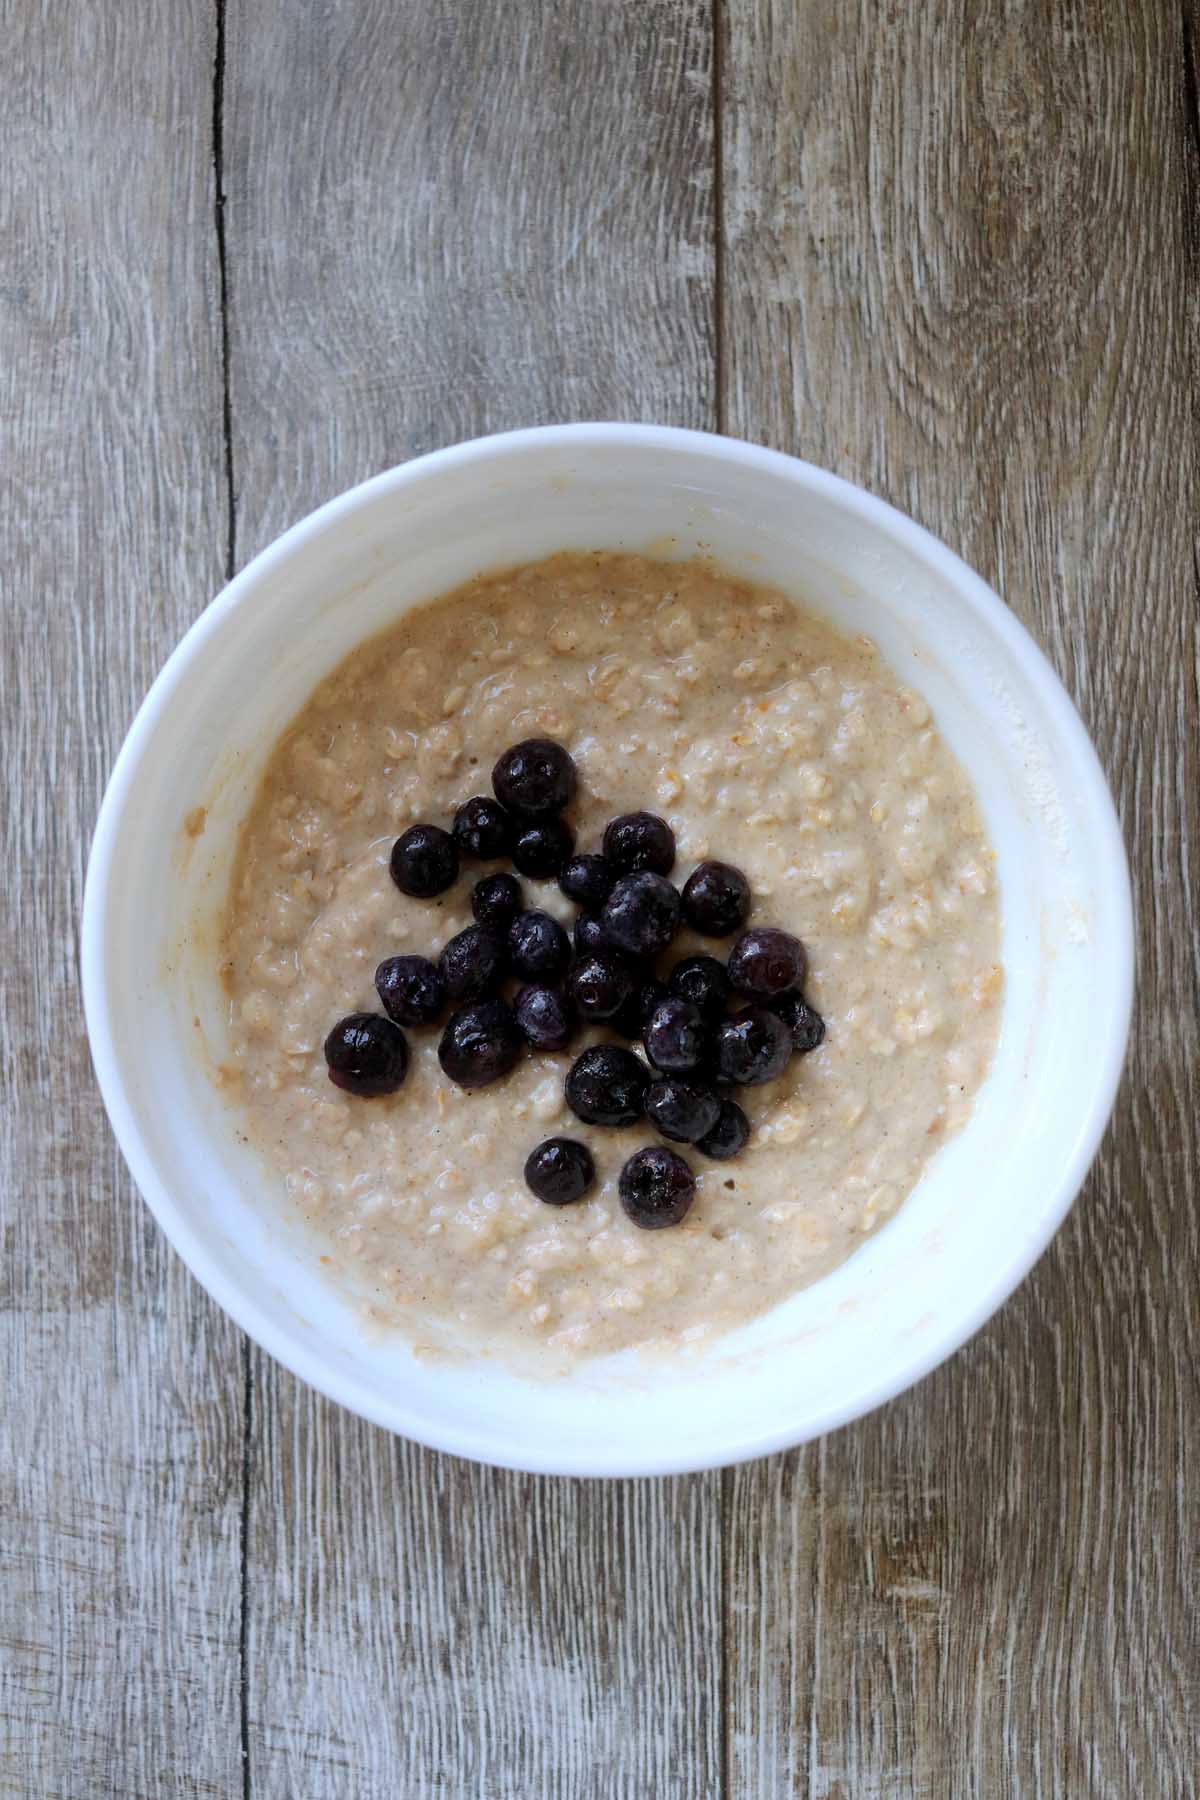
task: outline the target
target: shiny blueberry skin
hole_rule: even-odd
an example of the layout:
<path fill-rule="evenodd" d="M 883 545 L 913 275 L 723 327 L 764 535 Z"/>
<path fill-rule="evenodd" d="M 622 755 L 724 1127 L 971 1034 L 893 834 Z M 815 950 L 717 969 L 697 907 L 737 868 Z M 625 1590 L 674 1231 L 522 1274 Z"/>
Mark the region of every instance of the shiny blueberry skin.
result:
<path fill-rule="evenodd" d="M 740 1106 L 728 1099 L 721 1102 L 720 1112 L 715 1125 L 697 1141 L 697 1149 L 706 1156 L 715 1160 L 728 1160 L 737 1156 L 744 1147 L 750 1135 L 750 1126 L 746 1115 Z"/>
<path fill-rule="evenodd" d="M 403 1033 L 396 1023 L 378 1014 L 357 1013 L 341 1018 L 325 1039 L 324 1053 L 331 1082 L 345 1092 L 360 1097 L 377 1097 L 394 1092 L 403 1084 L 408 1068 L 408 1046 Z"/>
<path fill-rule="evenodd" d="M 391 957 L 380 963 L 375 972 L 375 986 L 385 1011 L 392 1020 L 401 1025 L 420 1026 L 436 1023 L 444 1010 L 447 997 L 445 983 L 437 966 L 427 958 L 413 955 Z"/>
<path fill-rule="evenodd" d="M 613 951 L 615 947 L 605 932 L 598 915 L 593 913 L 580 913 L 576 918 L 573 929 L 573 941 L 576 954 L 581 957 L 605 951 Z"/>
<path fill-rule="evenodd" d="M 671 872 L 675 862 L 676 844 L 673 831 L 665 820 L 648 812 L 636 812 L 615 817 L 606 828 L 603 841 L 604 855 L 620 875 L 646 870 L 665 876 Z"/>
<path fill-rule="evenodd" d="M 493 790 L 504 807 L 526 818 L 538 818 L 558 813 L 568 804 L 576 789 L 577 775 L 574 761 L 562 746 L 549 739 L 529 739 L 507 749 L 495 764 L 492 775 Z"/>
<path fill-rule="evenodd" d="M 462 855 L 484 860 L 491 860 L 510 854 L 515 834 L 513 817 L 493 798 L 475 795 L 457 809 L 453 822 L 453 835 Z"/>
<path fill-rule="evenodd" d="M 682 909 L 685 922 L 701 935 L 723 937 L 735 932 L 750 913 L 751 891 L 745 876 L 736 868 L 718 861 L 709 860 L 699 864 L 687 881 L 682 892 Z"/>
<path fill-rule="evenodd" d="M 635 975 L 635 985 L 627 1001 L 611 1021 L 612 1029 L 629 1038 L 640 1039 L 649 1019 L 657 1007 L 667 996 L 667 990 L 662 982 L 649 975 L 639 977 Z"/>
<path fill-rule="evenodd" d="M 578 1202 L 594 1183 L 595 1175 L 594 1161 L 587 1147 L 575 1140 L 561 1137 L 544 1140 L 531 1152 L 524 1165 L 525 1182 L 536 1197 L 549 1205 L 562 1206 Z"/>
<path fill-rule="evenodd" d="M 769 1001 L 770 1009 L 778 1015 L 791 1032 L 793 1047 L 797 1053 L 804 1054 L 816 1049 L 824 1040 L 826 1029 L 823 1018 L 798 992 L 787 992 Z"/>
<path fill-rule="evenodd" d="M 791 1033 L 782 1020 L 764 1006 L 748 1006 L 717 1026 L 716 1054 L 718 1070 L 727 1080 L 737 1085 L 758 1085 L 774 1079 L 785 1069 L 792 1053 Z"/>
<path fill-rule="evenodd" d="M 522 1033 L 533 1048 L 544 1051 L 558 1051 L 566 1047 L 574 1033 L 576 1022 L 573 1008 L 563 994 L 551 987 L 533 983 L 524 986 L 518 991 L 513 1002 L 514 1013 Z"/>
<path fill-rule="evenodd" d="M 731 995 L 732 989 L 725 967 L 716 958 L 705 955 L 698 955 L 682 959 L 672 970 L 667 984 L 671 995 L 688 1001 L 696 1007 L 704 1017 L 715 1022 L 723 1017 Z"/>
<path fill-rule="evenodd" d="M 695 1180 L 687 1163 L 677 1153 L 655 1145 L 636 1152 L 624 1165 L 619 1180 L 619 1195 L 623 1209 L 633 1224 L 644 1229 L 659 1229 L 679 1224 L 689 1211 L 695 1195 Z"/>
<path fill-rule="evenodd" d="M 565 1081 L 564 1092 L 568 1105 L 585 1122 L 608 1126 L 633 1124 L 642 1114 L 651 1075 L 639 1058 L 624 1048 L 608 1045 L 598 1045 L 585 1050 L 573 1063 Z"/>
<path fill-rule="evenodd" d="M 531 909 L 517 916 L 508 931 L 508 953 L 512 971 L 526 981 L 552 984 L 560 978 L 567 968 L 571 953 L 570 942 L 562 926 L 547 913 Z"/>
<path fill-rule="evenodd" d="M 584 853 L 570 858 L 563 867 L 558 878 L 561 891 L 583 908 L 593 909 L 602 905 L 614 885 L 618 872 L 604 856 L 593 853 Z"/>
<path fill-rule="evenodd" d="M 577 961 L 567 975 L 567 988 L 581 1016 L 586 1019 L 600 1021 L 612 1019 L 628 1000 L 634 988 L 635 978 L 627 963 L 613 952 L 600 952 Z"/>
<path fill-rule="evenodd" d="M 704 1084 L 673 1076 L 665 1076 L 653 1082 L 647 1092 L 645 1107 L 647 1116 L 663 1136 L 678 1142 L 695 1142 L 714 1128 L 719 1118 L 722 1102 L 713 1090 Z"/>
<path fill-rule="evenodd" d="M 506 958 L 503 938 L 491 927 L 473 923 L 451 938 L 441 951 L 438 967 L 451 1002 L 461 1004 L 481 999 L 495 991 L 506 972 Z"/>
<path fill-rule="evenodd" d="M 666 1073 L 688 1073 L 702 1066 L 712 1051 L 712 1029 L 697 1008 L 689 1002 L 669 995 L 655 1009 L 645 1026 L 643 1036 L 647 1056 L 656 1068 Z"/>
<path fill-rule="evenodd" d="M 491 999 L 469 1006 L 453 1014 L 445 1027 L 438 1049 L 439 1062 L 445 1074 L 458 1085 L 470 1089 L 484 1086 L 509 1073 L 521 1056 L 525 1041 L 511 1009 L 503 1001 Z"/>
<path fill-rule="evenodd" d="M 731 947 L 727 961 L 727 976 L 735 989 L 753 999 L 768 1000 L 802 984 L 807 966 L 807 955 L 799 939 L 777 928 L 757 927 L 744 932 Z"/>
<path fill-rule="evenodd" d="M 452 836 L 437 826 L 419 823 L 406 830 L 396 841 L 392 849 L 389 866 L 392 879 L 402 892 L 416 898 L 431 898 L 443 892 L 453 884 L 459 874 L 459 849 Z"/>
<path fill-rule="evenodd" d="M 650 871 L 640 871 L 618 879 L 600 915 L 603 928 L 616 947 L 632 957 L 649 960 L 661 953 L 671 941 L 678 929 L 680 917 L 680 897 L 676 889 L 660 875 Z"/>
<path fill-rule="evenodd" d="M 572 854 L 575 841 L 573 828 L 559 817 L 523 824 L 516 839 L 512 854 L 513 865 L 523 874 L 534 879 L 550 879 L 557 876 Z"/>
<path fill-rule="evenodd" d="M 515 877 L 506 873 L 499 873 L 484 878 L 477 882 L 472 890 L 471 903 L 473 915 L 478 923 L 506 930 L 522 909 L 523 899 L 521 887 Z"/>

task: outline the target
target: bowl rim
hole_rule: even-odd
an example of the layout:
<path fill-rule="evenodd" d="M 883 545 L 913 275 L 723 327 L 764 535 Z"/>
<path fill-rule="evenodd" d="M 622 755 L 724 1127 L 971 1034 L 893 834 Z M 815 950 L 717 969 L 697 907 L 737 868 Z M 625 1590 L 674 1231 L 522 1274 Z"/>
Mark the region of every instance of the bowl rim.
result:
<path fill-rule="evenodd" d="M 207 605 L 170 654 L 138 709 L 113 765 L 95 824 L 86 877 L 81 919 L 81 970 L 84 1012 L 97 1081 L 113 1131 L 136 1186 L 180 1257 L 207 1292 L 249 1337 L 314 1389 L 376 1425 L 453 1455 L 534 1473 L 614 1478 L 682 1473 L 724 1467 L 797 1446 L 873 1411 L 923 1378 L 973 1337 L 1027 1275 L 1063 1222 L 1096 1155 L 1116 1100 L 1124 1063 L 1133 1001 L 1135 937 L 1129 866 L 1114 801 L 1092 740 L 1063 684 L 1037 643 L 991 587 L 932 533 L 868 490 L 802 459 L 736 438 L 661 425 L 597 421 L 532 427 L 475 438 L 421 455 L 360 482 L 306 515 L 260 551 Z M 115 1043 L 103 947 L 108 931 L 110 882 L 119 827 L 135 786 L 143 749 L 203 644 L 285 562 L 326 529 L 376 499 L 446 470 L 528 449 L 576 451 L 590 446 L 631 445 L 692 452 L 787 478 L 890 536 L 955 590 L 960 600 L 1011 652 L 1080 763 L 1102 887 L 1113 907 L 1112 936 L 1120 957 L 1110 972 L 1106 1035 L 1098 1044 L 1090 1091 L 1062 1177 L 1043 1208 L 1037 1227 L 1017 1246 L 967 1310 L 932 1335 L 912 1357 L 881 1375 L 865 1398 L 860 1393 L 799 1424 L 741 1437 L 736 1429 L 715 1433 L 710 1448 L 672 1451 L 670 1445 L 597 1457 L 585 1448 L 531 1454 L 493 1441 L 485 1430 L 435 1426 L 410 1416 L 403 1393 L 384 1399 L 259 1312 L 252 1295 L 227 1280 L 202 1231 L 193 1229 L 159 1176 L 139 1130 Z"/>

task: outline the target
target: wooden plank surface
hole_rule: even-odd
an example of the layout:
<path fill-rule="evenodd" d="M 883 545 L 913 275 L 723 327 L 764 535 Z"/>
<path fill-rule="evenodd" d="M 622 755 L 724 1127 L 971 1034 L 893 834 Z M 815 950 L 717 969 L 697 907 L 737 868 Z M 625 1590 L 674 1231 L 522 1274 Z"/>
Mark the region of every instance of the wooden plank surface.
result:
<path fill-rule="evenodd" d="M 207 3 L 54 9 L 8 2 L 0 8 L 0 127 L 0 465 L 5 473 L 0 571 L 0 758 L 5 788 L 0 1186 L 5 1242 L 0 1281 L 0 1542 L 0 1792 L 46 1800 L 144 1800 L 241 1792 L 239 1668 L 242 1414 L 239 1337 L 170 1253 L 120 1165 L 93 1085 L 80 1012 L 77 927 L 86 854 L 102 782 L 138 701 L 167 652 L 222 579 L 225 534 L 219 328 L 210 150 L 213 13 Z"/>
<path fill-rule="evenodd" d="M 806 1450 L 727 1475 L 731 1794 L 1181 1796 L 1196 1793 L 1200 1711 L 1200 1622 L 1194 1549 L 1200 1524 L 1198 1015 L 1196 601 L 1194 539 L 1200 508 L 1196 411 L 1197 122 L 1185 19 L 1167 5 L 910 7 L 752 0 L 728 8 L 722 53 L 728 428 L 824 462 L 912 511 L 992 580 L 1049 651 L 1102 747 L 1132 849 L 1140 915 L 1141 985 L 1132 1063 L 1113 1131 L 1077 1211 L 1033 1276 L 968 1351 L 885 1412 Z"/>
<path fill-rule="evenodd" d="M 237 0 L 229 7 L 225 126 L 233 447 L 240 561 L 324 498 L 413 453 L 488 430 L 575 416 L 640 417 L 711 428 L 714 410 L 710 21 L 707 0 L 662 0 L 595 7 L 448 7 L 436 0 L 317 10 L 293 0 Z M 609 1486 L 482 1471 L 395 1441 L 328 1404 L 255 1355 L 247 1603 L 249 1769 L 251 1793 L 405 1796 L 711 1796 L 720 1781 L 720 1477 Z"/>
<path fill-rule="evenodd" d="M 584 8 L 244 0 L 72 9 L 0 0 L 0 451 L 7 480 L 0 588 L 0 745 L 6 778 L 3 1045 L 0 1483 L 0 1792 L 72 1800 L 174 1795 L 579 1797 L 1190 1796 L 1200 1735 L 1198 1137 L 1197 361 L 1200 164 L 1195 2 L 1028 0 L 891 8 L 873 0 L 611 0 Z M 490 428 L 604 414 L 724 428 L 810 456 L 897 500 L 975 562 L 1045 643 L 1102 745 L 1134 851 L 1143 960 L 1133 1063 L 1113 1131 L 1081 1205 L 1028 1284 L 964 1354 L 881 1414 L 808 1449 L 720 1476 L 609 1485 L 503 1475 L 423 1452 L 349 1418 L 247 1347 L 183 1272 L 131 1190 L 104 1126 L 79 1028 L 76 930 L 86 846 L 104 773 L 162 655 L 227 572 L 320 500 L 405 455 Z"/>

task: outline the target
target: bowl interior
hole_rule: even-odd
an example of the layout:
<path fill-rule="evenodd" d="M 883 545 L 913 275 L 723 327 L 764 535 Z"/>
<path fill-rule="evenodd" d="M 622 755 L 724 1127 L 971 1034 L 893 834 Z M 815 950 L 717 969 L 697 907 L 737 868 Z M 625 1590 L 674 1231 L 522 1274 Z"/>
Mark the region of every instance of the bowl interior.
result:
<path fill-rule="evenodd" d="M 440 1447 L 525 1468 L 615 1473 L 703 1466 L 796 1442 L 871 1408 L 940 1360 L 989 1315 L 1033 1261 L 1072 1200 L 1107 1116 L 1125 1043 L 1131 950 L 1127 874 L 1110 802 L 1092 750 L 1058 683 L 1018 625 L 976 577 L 909 522 L 830 476 L 750 447 L 650 428 L 580 427 L 525 433 L 445 452 L 380 478 L 315 515 L 260 557 L 207 612 L 160 676 L 120 758 L 96 835 L 85 916 L 85 992 L 98 1072 L 118 1135 L 138 1183 L 193 1271 L 250 1333 L 303 1377 L 374 1420 Z M 896 1216 L 836 1272 L 744 1329 L 674 1364 L 617 1358 L 550 1382 L 519 1378 L 492 1361 L 419 1361 L 399 1338 L 368 1336 L 347 1297 L 320 1279 L 313 1245 L 290 1220 L 277 1181 L 244 1142 L 218 1086 L 226 1013 L 216 976 L 217 932 L 238 826 L 273 741 L 321 677 L 364 637 L 475 573 L 565 548 L 629 548 L 668 558 L 710 554 L 735 573 L 781 587 L 846 630 L 868 632 L 903 680 L 922 693 L 977 789 L 999 859 L 1007 984 L 1000 1046 L 968 1129 L 947 1144 Z"/>

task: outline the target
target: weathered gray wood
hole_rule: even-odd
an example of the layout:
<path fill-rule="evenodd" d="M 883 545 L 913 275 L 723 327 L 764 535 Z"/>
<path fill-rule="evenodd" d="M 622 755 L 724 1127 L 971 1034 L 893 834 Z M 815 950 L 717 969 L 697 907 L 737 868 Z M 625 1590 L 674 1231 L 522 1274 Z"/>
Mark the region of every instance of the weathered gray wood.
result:
<path fill-rule="evenodd" d="M 1195 397 L 1197 122 L 1178 10 L 1153 1 L 1082 9 L 1056 4 L 906 7 L 744 0 L 728 8 L 723 50 L 727 426 L 833 466 L 911 510 L 993 579 L 1046 646 L 1101 743 L 1133 849 L 1141 916 L 1141 995 L 1131 1070 L 1114 1130 L 1073 1219 L 1027 1285 L 964 1355 L 884 1413 L 817 1446 L 727 1476 L 731 1793 L 828 1796 L 1181 1796 L 1194 1792 L 1200 1731 L 1200 1613 L 1196 1586 L 1200 1211 L 1197 1192 L 1198 797 L 1194 535 L 1200 504 Z"/>
<path fill-rule="evenodd" d="M 219 332 L 210 143 L 214 16 L 208 3 L 68 8 L 9 2 L 0 9 L 0 257 L 0 462 L 4 470 L 4 549 L 0 567 L 0 763 L 5 781 L 0 1013 L 0 1200 L 5 1218 L 0 1308 L 0 1542 L 0 1791 L 73 1800 L 240 1793 L 238 1645 L 242 1435 L 239 1337 L 176 1262 L 121 1168 L 94 1091 L 80 1013 L 77 926 L 86 853 L 102 781 L 136 705 L 166 652 L 221 580 L 225 538 Z"/>
<path fill-rule="evenodd" d="M 225 126 L 231 308 L 231 387 L 239 560 L 325 497 L 414 452 L 491 429 L 577 416 L 629 416 L 713 424 L 710 41 L 707 0 L 657 0 L 592 8 L 362 4 L 338 9 L 239 0 L 230 7 Z M 248 1585 L 250 1787 L 255 1795 L 580 1796 L 712 1795 L 720 1783 L 719 1478 L 618 1486 L 534 1480 L 473 1468 L 397 1443 L 338 1411 L 256 1356 Z"/>

